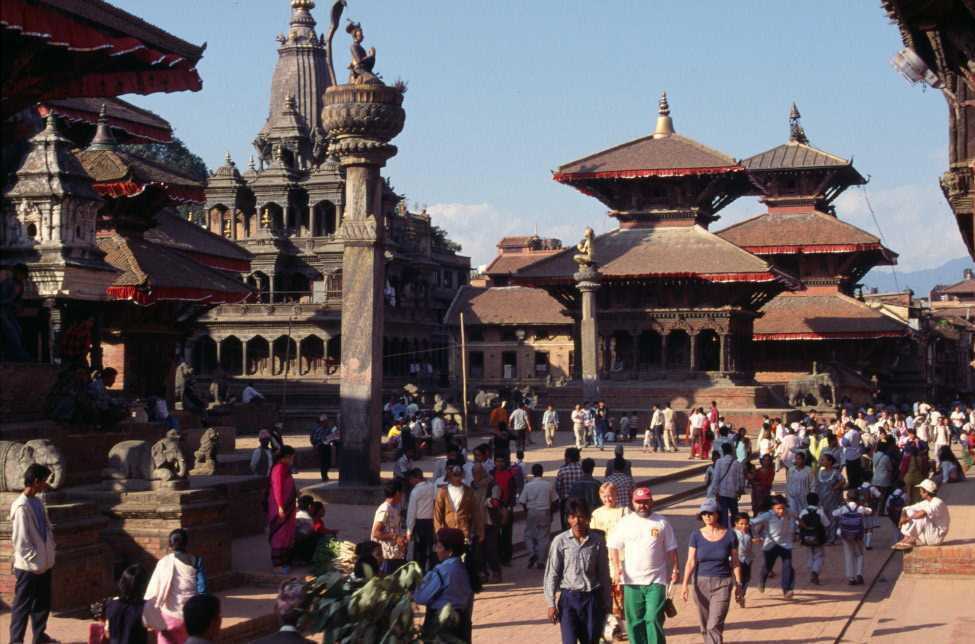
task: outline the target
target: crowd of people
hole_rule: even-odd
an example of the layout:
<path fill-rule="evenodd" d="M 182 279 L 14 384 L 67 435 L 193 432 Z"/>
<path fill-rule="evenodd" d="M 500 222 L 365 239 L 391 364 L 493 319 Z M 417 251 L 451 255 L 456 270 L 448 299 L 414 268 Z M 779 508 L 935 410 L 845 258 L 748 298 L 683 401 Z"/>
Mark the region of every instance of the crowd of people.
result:
<path fill-rule="evenodd" d="M 532 444 L 533 410 L 525 404 L 495 406 L 490 436 L 469 450 L 435 413 L 426 418 L 405 403 L 390 419 L 402 424 L 393 479 L 387 482 L 367 539 L 356 546 L 355 576 L 390 575 L 407 561 L 415 561 L 426 574 L 414 594 L 415 603 L 427 606 L 425 632 L 445 631 L 470 642 L 474 597 L 486 583 L 499 583 L 512 560 L 515 511 L 524 510 L 527 567 L 541 569 L 549 619 L 560 626 L 563 642 L 595 642 L 624 634 L 634 643 L 665 641 L 664 623 L 676 600 L 694 597 L 705 643 L 721 642 L 730 604 L 747 607 L 747 590 L 755 578 L 760 592 L 777 576 L 785 599 L 793 599 L 797 581 L 792 562 L 797 549 L 806 549 L 810 585 L 823 585 L 822 571 L 834 545 L 841 545 L 845 584 L 864 585 L 864 557 L 880 530 L 895 531 L 897 551 L 943 543 L 950 527 L 949 509 L 938 493 L 944 485 L 963 480 L 975 453 L 975 411 L 960 405 L 944 411 L 922 401 L 908 409 L 844 409 L 829 419 L 812 414 L 792 423 L 766 417 L 754 438 L 724 420 L 716 407 L 692 410 L 684 427 L 668 403 L 654 404 L 642 428 L 636 415 L 622 414 L 615 423 L 605 404 L 577 405 L 570 415 L 574 440 L 553 477 L 541 463 L 527 463 L 525 449 Z M 155 632 L 162 642 L 181 644 L 205 636 L 220 615 L 208 595 L 204 559 L 191 553 L 187 532 L 175 529 L 169 538 L 170 553 L 159 560 L 150 575 L 139 564 L 128 567 L 119 580 L 119 596 L 105 604 L 104 619 L 111 641 L 141 642 L 145 632 Z M 309 563 L 320 541 L 336 534 L 325 525 L 325 505 L 299 493 L 295 480 L 295 454 L 278 425 L 263 431 L 250 460 L 251 471 L 267 480 L 266 519 L 271 559 L 276 571 L 287 576 L 293 563 Z M 44 642 L 55 548 L 50 524 L 41 498 L 51 472 L 36 464 L 27 469 L 24 492 L 11 507 L 16 588 L 12 608 L 10 642 L 22 642 L 29 618 L 37 642 Z M 690 458 L 708 459 L 704 500 L 696 514 L 700 524 L 682 550 L 670 521 L 654 511 L 652 490 L 636 482 L 624 445 L 644 430 L 644 451 L 688 451 Z M 342 447 L 339 426 L 323 414 L 308 434 L 325 481 Z M 416 463 L 426 425 L 440 419 L 446 453 L 428 476 Z M 546 445 L 554 445 L 559 416 L 550 405 L 540 417 Z M 281 597 L 283 632 L 290 633 L 298 620 Z M 614 451 L 599 471 L 592 455 L 609 447 Z M 456 616 L 448 623 L 439 623 L 447 604 Z M 744 493 L 750 492 L 751 513 L 739 506 Z M 553 536 L 550 528 L 557 516 L 562 530 Z M 190 613 L 209 610 L 210 621 Z M 296 593 L 284 583 L 280 597 Z"/>

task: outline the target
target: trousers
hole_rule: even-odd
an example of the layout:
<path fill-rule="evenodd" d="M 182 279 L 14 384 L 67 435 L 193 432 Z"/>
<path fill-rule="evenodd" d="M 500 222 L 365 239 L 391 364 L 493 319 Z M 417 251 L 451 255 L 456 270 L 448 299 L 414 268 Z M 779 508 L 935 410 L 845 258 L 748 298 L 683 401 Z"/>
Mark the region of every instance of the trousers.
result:
<path fill-rule="evenodd" d="M 762 587 L 764 588 L 769 573 L 772 569 L 777 559 L 782 558 L 782 565 L 781 586 L 784 593 L 792 591 L 794 587 L 794 569 L 792 563 L 792 550 L 779 545 L 774 545 L 771 549 L 763 551 L 764 561 L 764 568 L 762 572 Z"/>
<path fill-rule="evenodd" d="M 558 599 L 559 619 L 562 640 L 563 644 L 599 644 L 606 617 L 605 607 L 603 603 L 600 590 L 587 591 L 567 590 L 562 590 Z"/>
<path fill-rule="evenodd" d="M 544 430 L 545 439 L 546 445 L 550 447 L 554 445 L 555 435 L 558 427 L 554 424 L 550 423 L 545 425 Z"/>
<path fill-rule="evenodd" d="M 666 640 L 663 628 L 665 616 L 663 610 L 666 599 L 666 587 L 662 584 L 641 585 L 624 585 L 624 608 L 628 638 L 631 644 L 665 644 Z"/>
<path fill-rule="evenodd" d="M 432 519 L 416 519 L 412 532 L 413 552 L 413 561 L 419 564 L 422 570 L 426 572 L 433 568 L 437 561 L 434 551 L 435 537 Z"/>
<path fill-rule="evenodd" d="M 51 606 L 51 570 L 41 574 L 35 574 L 24 570 L 14 569 L 15 581 L 14 597 L 11 607 L 9 641 L 13 643 L 24 642 L 28 619 L 30 620 L 35 644 L 41 641 L 44 637 Z"/>
<path fill-rule="evenodd" d="M 825 555 L 825 550 L 824 546 L 809 546 L 809 569 L 811 573 L 820 574 L 824 563 Z"/>
<path fill-rule="evenodd" d="M 705 644 L 721 644 L 723 640 L 723 632 L 726 618 L 730 605 L 733 582 L 731 577 L 713 577 L 697 576 L 694 587 L 695 597 L 698 608 L 700 625 L 703 631 Z"/>
<path fill-rule="evenodd" d="M 575 447 L 580 450 L 585 447 L 586 439 L 586 429 L 584 425 L 574 425 L 573 430 L 575 438 Z"/>
<path fill-rule="evenodd" d="M 545 562 L 547 557 L 552 517 L 550 512 L 546 510 L 528 510 L 526 517 L 524 537 L 529 556 L 540 562 Z"/>
<path fill-rule="evenodd" d="M 739 512 L 738 497 L 729 497 L 718 495 L 717 500 L 719 511 L 719 523 L 727 529 L 732 529 L 734 525 L 734 516 Z"/>
<path fill-rule="evenodd" d="M 864 563 L 864 542 L 861 540 L 856 540 L 842 539 L 844 558 L 845 572 L 848 579 L 852 579 L 863 575 Z"/>
<path fill-rule="evenodd" d="M 678 444 L 674 429 L 672 426 L 665 426 L 663 436 L 664 446 L 665 450 L 671 450 L 676 451 Z"/>
<path fill-rule="evenodd" d="M 318 444 L 317 448 L 320 462 L 320 472 L 322 481 L 327 480 L 329 470 L 332 466 L 332 446 L 329 444 Z"/>

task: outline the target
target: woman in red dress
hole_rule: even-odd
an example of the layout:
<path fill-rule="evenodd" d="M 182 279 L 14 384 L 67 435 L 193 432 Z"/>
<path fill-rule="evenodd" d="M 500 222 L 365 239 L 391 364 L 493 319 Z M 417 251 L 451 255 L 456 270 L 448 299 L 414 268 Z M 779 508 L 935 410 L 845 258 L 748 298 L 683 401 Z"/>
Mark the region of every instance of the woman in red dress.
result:
<path fill-rule="evenodd" d="M 283 446 L 276 454 L 269 478 L 270 486 L 267 502 L 268 537 L 270 542 L 272 563 L 277 571 L 285 574 L 289 572 L 292 553 L 294 547 L 296 523 L 296 487 L 291 471 L 295 452 L 291 446 Z"/>

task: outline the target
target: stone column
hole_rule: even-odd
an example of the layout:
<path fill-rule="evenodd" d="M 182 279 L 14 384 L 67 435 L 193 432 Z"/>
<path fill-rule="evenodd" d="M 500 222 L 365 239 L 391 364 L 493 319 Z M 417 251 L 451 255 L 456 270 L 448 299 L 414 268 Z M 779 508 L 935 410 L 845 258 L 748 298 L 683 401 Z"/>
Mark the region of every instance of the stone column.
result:
<path fill-rule="evenodd" d="M 248 364 L 247 345 L 250 338 L 242 339 L 241 343 L 242 345 L 242 375 L 244 376 L 248 375 Z"/>
<path fill-rule="evenodd" d="M 689 369 L 694 372 L 698 367 L 697 352 L 697 347 L 698 337 L 697 333 L 689 333 Z"/>
<path fill-rule="evenodd" d="M 661 369 L 665 371 L 668 367 L 667 348 L 667 342 L 668 332 L 661 332 L 660 336 L 661 340 Z"/>
<path fill-rule="evenodd" d="M 631 332 L 632 352 L 632 370 L 633 378 L 636 379 L 639 374 L 639 342 L 640 332 Z"/>
<path fill-rule="evenodd" d="M 719 335 L 720 346 L 719 344 L 719 371 L 724 372 L 728 371 L 727 364 L 728 334 L 723 333 Z"/>
<path fill-rule="evenodd" d="M 379 83 L 330 86 L 324 95 L 323 123 L 334 138 L 331 150 L 345 171 L 345 217 L 339 233 L 344 245 L 341 332 L 342 341 L 340 402 L 343 443 L 339 465 L 340 484 L 344 486 L 377 485 L 380 481 L 380 438 L 382 430 L 382 364 L 384 257 L 383 185 L 379 170 L 397 151 L 388 142 L 401 131 L 405 117 L 402 91 Z"/>
<path fill-rule="evenodd" d="M 597 354 L 598 346 L 597 309 L 595 294 L 599 287 L 599 273 L 593 266 L 581 268 L 574 276 L 577 287 L 581 294 L 580 343 L 579 349 L 584 399 L 593 400 L 598 399 L 599 377 Z"/>
<path fill-rule="evenodd" d="M 49 309 L 49 330 L 48 343 L 50 362 L 56 365 L 61 365 L 61 337 L 63 329 L 63 312 L 61 307 L 56 300 L 50 299 L 44 302 L 44 307 Z"/>

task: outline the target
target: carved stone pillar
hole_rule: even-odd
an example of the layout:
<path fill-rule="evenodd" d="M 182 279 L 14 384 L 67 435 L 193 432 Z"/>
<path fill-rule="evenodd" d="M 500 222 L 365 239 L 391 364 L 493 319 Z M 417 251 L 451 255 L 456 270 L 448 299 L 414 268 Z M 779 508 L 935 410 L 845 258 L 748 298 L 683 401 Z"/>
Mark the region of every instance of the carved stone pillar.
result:
<path fill-rule="evenodd" d="M 698 357 L 697 355 L 698 333 L 689 333 L 689 368 L 692 372 L 698 369 Z"/>
<path fill-rule="evenodd" d="M 308 209 L 308 235 L 312 237 L 316 236 L 318 232 L 317 223 L 317 217 L 315 207 L 309 204 Z"/>
<path fill-rule="evenodd" d="M 48 338 L 50 362 L 56 365 L 61 365 L 61 339 L 63 328 L 63 312 L 58 303 L 52 299 L 44 301 L 44 306 L 49 309 L 49 333 Z"/>
<path fill-rule="evenodd" d="M 384 260 L 383 184 L 379 170 L 397 151 L 388 142 L 402 130 L 405 114 L 402 108 L 403 95 L 401 90 L 378 83 L 330 86 L 324 95 L 323 124 L 335 139 L 331 149 L 346 172 L 345 193 L 345 217 L 340 232 L 344 245 L 341 332 L 342 341 L 341 416 L 343 443 L 339 466 L 341 485 L 377 485 L 380 481 L 380 438 L 382 430 L 382 363 Z"/>
<path fill-rule="evenodd" d="M 594 267 L 583 267 L 574 276 L 577 287 L 581 294 L 580 345 L 580 358 L 584 399 L 593 400 L 598 399 L 599 381 L 599 373 L 597 361 L 598 339 L 596 300 L 595 294 L 599 287 L 600 275 Z"/>
<path fill-rule="evenodd" d="M 660 335 L 661 341 L 661 349 L 660 353 L 661 359 L 661 369 L 665 370 L 668 368 L 667 345 L 667 341 L 668 333 L 662 331 Z"/>
<path fill-rule="evenodd" d="M 241 338 L 242 354 L 242 375 L 248 375 L 248 363 L 247 346 L 249 338 Z"/>

